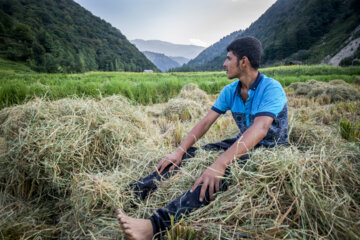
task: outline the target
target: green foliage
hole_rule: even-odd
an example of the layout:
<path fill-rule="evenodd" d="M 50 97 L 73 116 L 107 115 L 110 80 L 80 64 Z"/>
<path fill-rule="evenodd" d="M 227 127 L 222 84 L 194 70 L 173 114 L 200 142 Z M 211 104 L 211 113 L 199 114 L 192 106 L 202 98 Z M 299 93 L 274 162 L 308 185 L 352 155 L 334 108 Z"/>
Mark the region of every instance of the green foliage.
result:
<path fill-rule="evenodd" d="M 339 125 L 340 133 L 343 138 L 349 141 L 360 141 L 360 122 L 353 124 L 348 120 L 344 118 L 342 118 L 341 120 L 340 118 Z"/>
<path fill-rule="evenodd" d="M 11 61 L 0 58 L 0 71 L 3 76 L 1 77 L 4 78 L 7 74 L 12 73 L 27 73 L 34 72 L 24 63 Z"/>
<path fill-rule="evenodd" d="M 186 240 L 191 240 L 196 239 L 195 232 L 193 229 L 187 227 L 185 222 L 182 218 L 178 223 L 175 224 L 174 220 L 174 216 L 172 216 L 170 217 L 171 223 L 171 229 L 169 230 L 167 230 L 167 236 L 169 240 L 179 240 L 177 239 Z"/>
<path fill-rule="evenodd" d="M 85 97 L 91 97 L 95 98 L 109 96 L 116 94 L 120 94 L 130 99 L 142 104 L 147 104 L 164 102 L 176 96 L 180 91 L 183 86 L 191 82 L 197 83 L 201 88 L 211 94 L 218 93 L 224 86 L 230 82 L 223 73 L 175 73 L 163 74 L 155 73 L 151 74 L 141 73 L 126 73 L 116 72 L 112 73 L 102 72 L 93 72 L 81 74 L 60 74 L 16 73 L 10 70 L 0 71 L 0 108 L 23 103 L 36 97 L 44 97 L 54 100 L 72 96 Z"/>
<path fill-rule="evenodd" d="M 233 33 L 235 38 L 243 36 L 255 36 L 262 42 L 264 53 L 262 62 L 264 66 L 272 66 L 276 64 L 294 60 L 302 61 L 306 64 L 319 64 L 325 57 L 330 56 L 340 50 L 341 46 L 351 33 L 358 25 L 360 21 L 360 12 L 357 0 L 342 1 L 340 0 L 277 0 L 260 18 L 244 31 Z M 182 67 L 174 70 L 179 71 L 214 71 L 223 69 L 223 65 L 226 55 L 226 41 L 229 38 L 224 38 L 209 48 L 203 51 L 203 53 Z M 215 45 L 222 48 L 214 48 Z M 207 53 L 211 50 L 211 54 Z"/>
<path fill-rule="evenodd" d="M 140 72 L 146 69 L 150 69 L 157 70 L 155 66 L 141 53 L 115 28 L 108 23 L 93 15 L 73 1 L 69 0 L 60 1 L 50 0 L 43 1 L 31 0 L 27 1 L 15 0 L 2 0 L 0 3 L 0 56 L 15 61 L 25 62 L 34 70 L 39 72 L 60 73 L 58 72 L 70 73 L 92 71 L 96 70 L 109 71 L 127 71 Z"/>
<path fill-rule="evenodd" d="M 8 69 L 0 67 L 0 109 L 6 107 L 16 104 L 20 104 L 36 97 L 45 97 L 52 100 L 75 96 L 80 97 L 89 97 L 96 98 L 110 96 L 116 94 L 120 94 L 132 100 L 141 104 L 152 104 L 165 102 L 179 94 L 182 87 L 189 83 L 194 83 L 198 85 L 200 89 L 210 94 L 216 94 L 220 92 L 223 87 L 231 82 L 226 76 L 225 72 L 202 72 L 180 73 L 151 73 L 97 72 L 91 72 L 79 74 L 42 74 L 30 72 L 30 70 L 23 65 L 0 59 L 0 63 L 3 63 Z M 323 66 L 290 66 L 260 69 L 262 73 L 279 81 L 283 86 L 287 86 L 294 82 L 303 82 L 313 79 L 327 82 L 336 79 L 342 79 L 351 84 L 360 74 L 360 67 L 336 67 L 321 65 Z"/>

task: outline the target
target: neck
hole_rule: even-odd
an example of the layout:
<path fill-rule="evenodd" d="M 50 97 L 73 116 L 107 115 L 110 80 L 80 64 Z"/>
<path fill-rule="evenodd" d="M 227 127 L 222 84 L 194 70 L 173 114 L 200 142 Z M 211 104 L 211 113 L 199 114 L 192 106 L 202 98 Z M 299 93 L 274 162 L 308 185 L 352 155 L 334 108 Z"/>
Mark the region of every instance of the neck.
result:
<path fill-rule="evenodd" d="M 250 71 L 250 69 L 246 72 L 247 73 L 242 75 L 239 79 L 242 85 L 242 88 L 245 89 L 250 89 L 251 85 L 256 81 L 258 74 L 258 70 L 252 69 Z"/>

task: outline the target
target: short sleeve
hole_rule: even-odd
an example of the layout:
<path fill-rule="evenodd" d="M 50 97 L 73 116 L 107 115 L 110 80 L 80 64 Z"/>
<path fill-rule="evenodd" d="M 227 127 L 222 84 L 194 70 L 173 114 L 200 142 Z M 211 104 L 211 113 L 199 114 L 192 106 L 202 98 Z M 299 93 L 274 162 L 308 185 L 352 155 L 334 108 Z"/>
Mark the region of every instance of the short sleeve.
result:
<path fill-rule="evenodd" d="M 226 111 L 231 109 L 231 105 L 232 99 L 231 89 L 228 87 L 229 85 L 223 88 L 218 97 L 213 105 L 211 109 L 216 112 L 220 114 L 224 114 Z"/>
<path fill-rule="evenodd" d="M 283 109 L 287 102 L 286 94 L 285 93 L 280 83 L 276 83 L 278 84 L 271 85 L 266 88 L 261 99 L 261 101 L 258 108 L 256 114 L 255 112 L 255 117 L 262 116 L 269 116 L 275 119 L 277 116 Z"/>

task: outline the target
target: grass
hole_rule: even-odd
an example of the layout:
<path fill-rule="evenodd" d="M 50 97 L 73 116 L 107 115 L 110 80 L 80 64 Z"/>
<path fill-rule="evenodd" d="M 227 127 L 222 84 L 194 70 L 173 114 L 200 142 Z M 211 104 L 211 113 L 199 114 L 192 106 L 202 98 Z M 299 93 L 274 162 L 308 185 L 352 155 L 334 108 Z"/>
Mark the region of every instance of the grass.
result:
<path fill-rule="evenodd" d="M 3 59 L 4 58 L 0 58 L 0 70 L 2 74 L 22 73 L 35 73 L 30 69 L 31 68 L 25 65 L 27 64 L 23 63 L 15 62 Z"/>
<path fill-rule="evenodd" d="M 165 102 L 178 95 L 182 87 L 189 83 L 195 83 L 208 94 L 218 94 L 223 87 L 231 82 L 226 76 L 225 72 L 201 72 L 179 73 L 154 73 L 150 74 L 144 73 L 104 72 L 92 72 L 81 74 L 40 74 L 27 71 L 25 66 L 7 61 L 0 60 L 5 63 L 5 67 L 0 68 L 0 109 L 11 106 L 15 104 L 21 104 L 37 97 L 46 98 L 52 100 L 56 100 L 67 97 L 88 97 L 97 98 L 106 97 L 115 94 L 120 94 L 135 102 L 146 105 Z M 320 81 L 330 81 L 336 79 L 341 79 L 351 84 L 356 78 L 360 76 L 360 67 L 305 66 L 290 66 L 288 67 L 281 67 L 260 69 L 261 72 L 278 80 L 283 86 L 287 86 L 294 82 L 304 82 L 310 79 L 314 79 Z"/>
<path fill-rule="evenodd" d="M 344 139 L 352 141 L 360 141 L 360 122 L 356 124 L 352 124 L 348 119 L 341 118 L 339 122 L 339 126 L 341 135 Z"/>
<path fill-rule="evenodd" d="M 147 104 L 164 102 L 176 96 L 184 85 L 191 82 L 198 83 L 201 88 L 209 93 L 216 93 L 229 82 L 223 73 L 191 73 L 165 74 L 127 73 L 113 72 L 109 73 L 101 72 L 91 72 L 93 73 L 79 74 L 4 74 L 0 79 L 1 84 L 0 93 L 1 105 L 3 107 L 26 102 L 36 97 L 45 97 L 52 100 L 60 99 L 68 96 L 87 97 L 97 98 L 101 96 L 105 97 L 115 94 L 120 94 L 130 99 L 142 104 Z"/>
<path fill-rule="evenodd" d="M 187 161 L 176 175 L 159 184 L 159 188 L 144 201 L 137 200 L 127 189 L 128 184 L 152 172 L 157 162 L 165 155 L 172 152 L 194 125 L 206 112 L 211 103 L 209 96 L 192 84 L 184 87 L 177 97 L 165 103 L 142 106 L 120 96 L 94 98 L 67 98 L 53 101 L 39 98 L 21 105 L 14 106 L 0 110 L 0 237 L 7 239 L 124 239 L 115 216 L 115 208 L 121 208 L 131 217 L 148 218 L 155 209 L 162 206 L 192 186 L 195 180 L 216 158 L 220 153 L 200 150 L 195 158 Z M 209 205 L 194 212 L 179 223 L 175 223 L 166 235 L 167 239 L 239 239 L 243 238 L 266 239 L 360 239 L 360 147 L 358 142 L 343 139 L 339 127 L 339 121 L 346 118 L 353 123 L 358 123 L 360 118 L 359 101 L 322 102 L 295 94 L 295 90 L 287 89 L 289 104 L 289 132 L 290 146 L 256 150 L 243 168 L 236 163 L 232 164 L 228 180 L 232 184 L 227 191 L 216 195 L 216 199 Z M 218 119 L 212 128 L 196 145 L 198 146 L 235 136 L 238 130 L 229 113 Z M 186 108 L 179 107 L 180 101 L 186 104 Z"/>

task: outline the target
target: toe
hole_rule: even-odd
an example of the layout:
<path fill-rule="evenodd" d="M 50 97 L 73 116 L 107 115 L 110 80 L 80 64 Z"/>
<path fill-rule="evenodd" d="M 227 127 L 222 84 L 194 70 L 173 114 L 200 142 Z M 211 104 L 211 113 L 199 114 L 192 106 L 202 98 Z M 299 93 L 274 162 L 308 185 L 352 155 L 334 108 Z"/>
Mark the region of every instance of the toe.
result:
<path fill-rule="evenodd" d="M 127 222 L 123 220 L 125 219 L 121 218 L 119 220 L 120 224 L 122 224 L 122 225 L 126 223 Z"/>

